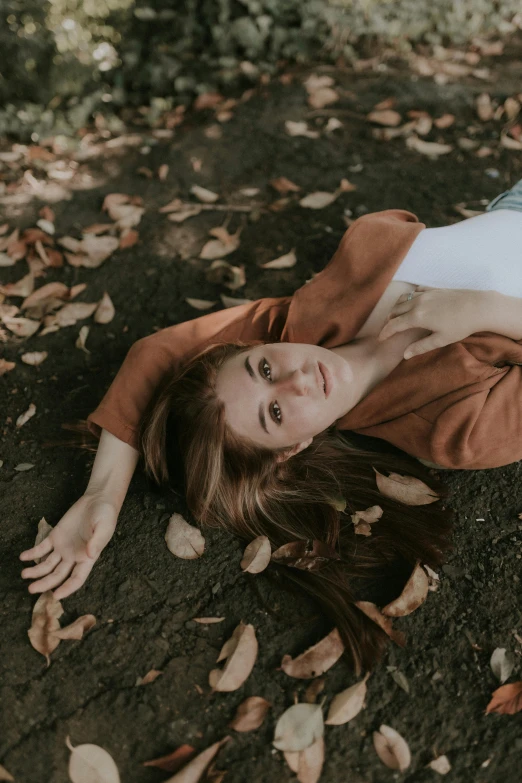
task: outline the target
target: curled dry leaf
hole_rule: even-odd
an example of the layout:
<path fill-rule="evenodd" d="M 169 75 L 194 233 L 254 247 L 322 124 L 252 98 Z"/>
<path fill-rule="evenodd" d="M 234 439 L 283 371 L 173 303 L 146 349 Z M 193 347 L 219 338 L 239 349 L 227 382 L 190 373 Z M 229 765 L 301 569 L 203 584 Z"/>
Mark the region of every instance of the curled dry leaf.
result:
<path fill-rule="evenodd" d="M 410 765 L 411 761 L 411 754 L 408 745 L 402 736 L 395 730 L 384 724 L 380 726 L 379 732 L 373 732 L 373 740 L 375 749 L 380 759 L 387 767 L 401 771 L 405 771 Z"/>
<path fill-rule="evenodd" d="M 136 686 L 141 686 L 149 684 L 155 681 L 163 672 L 155 669 L 152 669 L 147 672 L 143 678 L 138 677 L 136 681 Z"/>
<path fill-rule="evenodd" d="M 226 617 L 199 617 L 197 618 L 193 618 L 193 622 L 196 622 L 202 624 L 214 624 L 222 622 L 225 618 Z"/>
<path fill-rule="evenodd" d="M 363 680 L 348 688 L 336 695 L 332 701 L 329 710 L 326 725 L 342 725 L 353 719 L 363 709 L 367 691 L 366 681 L 370 675 L 367 673 Z"/>
<path fill-rule="evenodd" d="M 438 773 L 442 775 L 447 774 L 451 770 L 451 766 L 449 761 L 446 755 L 442 755 L 430 762 L 427 766 Z"/>
<path fill-rule="evenodd" d="M 291 542 L 280 547 L 272 553 L 272 560 L 278 564 L 285 565 L 303 570 L 316 571 L 322 568 L 332 561 L 340 560 L 340 556 L 336 551 L 324 542 L 314 539 L 303 540 Z"/>
<path fill-rule="evenodd" d="M 299 783 L 316 783 L 319 781 L 324 761 L 325 748 L 324 743 L 324 738 L 320 737 L 310 746 L 304 750 L 298 753 L 288 752 L 284 754 L 287 763 L 291 770 L 297 774 L 297 779 Z"/>
<path fill-rule="evenodd" d="M 25 423 L 35 415 L 36 411 L 36 407 L 32 402 L 26 411 L 17 418 L 16 423 L 16 427 L 18 428 L 22 427 Z"/>
<path fill-rule="evenodd" d="M 297 263 L 297 258 L 295 252 L 295 248 L 288 253 L 275 259 L 272 261 L 260 265 L 260 268 L 267 269 L 284 269 L 293 267 Z"/>
<path fill-rule="evenodd" d="M 190 192 L 198 198 L 201 202 L 209 204 L 210 203 L 215 203 L 219 199 L 219 195 L 214 192 L 207 189 L 198 185 L 194 185 L 190 188 Z"/>
<path fill-rule="evenodd" d="M 244 298 L 237 298 L 231 297 L 220 293 L 220 298 L 223 304 L 227 308 L 233 307 L 250 304 L 254 301 L 253 300 Z"/>
<path fill-rule="evenodd" d="M 243 684 L 250 674 L 257 658 L 258 644 L 253 625 L 240 623 L 233 632 L 232 636 L 223 647 L 217 661 L 228 659 L 223 669 L 213 669 L 209 675 L 209 683 L 215 692 L 228 692 L 236 690 Z"/>
<path fill-rule="evenodd" d="M 455 116 L 451 114 L 446 113 L 440 117 L 435 119 L 434 122 L 435 127 L 439 129 L 444 129 L 449 127 L 453 124 L 455 120 Z"/>
<path fill-rule="evenodd" d="M 308 195 L 299 201 L 301 207 L 313 209 L 322 209 L 330 205 L 338 198 L 339 192 L 330 193 L 330 192 L 317 191 Z"/>
<path fill-rule="evenodd" d="M 14 369 L 16 365 L 16 364 L 17 363 L 8 361 L 2 358 L 0 358 L 0 377 L 6 373 Z"/>
<path fill-rule="evenodd" d="M 447 154 L 453 150 L 453 145 L 424 141 L 414 134 L 406 138 L 406 146 L 411 149 L 429 157 L 435 158 L 441 155 Z"/>
<path fill-rule="evenodd" d="M 436 502 L 440 496 L 433 490 L 423 482 L 415 477 L 398 474 L 393 472 L 387 477 L 380 473 L 374 468 L 376 475 L 376 480 L 379 491 L 384 495 L 407 505 L 424 505 Z"/>
<path fill-rule="evenodd" d="M 481 93 L 476 99 L 476 106 L 477 114 L 480 120 L 484 121 L 488 121 L 492 119 L 494 114 L 494 109 L 492 104 L 491 97 L 486 93 Z"/>
<path fill-rule="evenodd" d="M 7 769 L 0 764 L 0 781 L 14 782 L 15 780 L 13 776 L 7 771 Z"/>
<path fill-rule="evenodd" d="M 102 205 L 102 209 L 108 212 L 111 219 L 115 221 L 116 227 L 121 230 L 134 227 L 140 222 L 145 210 L 141 205 L 142 199 L 136 196 L 132 197 L 125 194 L 114 193 L 106 196 Z M 118 245 L 118 239 L 115 244 Z"/>
<path fill-rule="evenodd" d="M 60 602 L 55 599 L 51 591 L 47 591 L 42 593 L 33 607 L 32 620 L 32 625 L 28 632 L 30 642 L 34 649 L 46 657 L 47 665 L 50 666 L 50 654 L 55 650 L 61 640 L 55 636 L 55 632 L 60 629 L 59 620 L 64 611 Z"/>
<path fill-rule="evenodd" d="M 198 528 L 195 527 L 186 522 L 180 514 L 174 513 L 170 518 L 165 536 L 165 540 L 169 551 L 179 558 L 191 560 L 199 558 L 203 554 L 205 546 L 205 540 Z"/>
<path fill-rule="evenodd" d="M 270 562 L 271 558 L 271 547 L 270 542 L 267 536 L 259 536 L 246 546 L 240 565 L 241 569 L 246 572 L 254 574 L 260 573 L 266 569 Z"/>
<path fill-rule="evenodd" d="M 59 327 L 65 327 L 75 325 L 78 320 L 82 320 L 91 316 L 98 307 L 98 303 L 81 303 L 77 302 L 67 304 L 63 307 L 54 315 L 47 316 L 44 321 L 45 327 L 55 325 Z"/>
<path fill-rule="evenodd" d="M 80 329 L 77 339 L 75 343 L 75 347 L 83 351 L 88 354 L 91 352 L 86 348 L 86 341 L 90 331 L 90 327 L 84 324 Z"/>
<path fill-rule="evenodd" d="M 381 609 L 382 614 L 391 617 L 407 616 L 424 603 L 428 593 L 429 581 L 427 575 L 418 561 L 399 597 Z"/>
<path fill-rule="evenodd" d="M 234 252 L 240 246 L 240 234 L 239 230 L 236 234 L 230 235 L 224 228 L 216 228 L 208 232 L 219 238 L 207 241 L 200 252 L 200 258 L 206 260 L 211 260 L 220 259 Z"/>
<path fill-rule="evenodd" d="M 68 736 L 67 736 L 66 741 L 67 746 L 71 752 L 68 770 L 69 777 L 72 783 L 113 783 L 120 783 L 120 778 L 117 766 L 109 753 L 98 745 L 90 744 L 84 744 L 73 747 Z"/>
<path fill-rule="evenodd" d="M 367 115 L 367 119 L 371 122 L 386 126 L 396 127 L 400 124 L 402 119 L 400 114 L 398 112 L 391 109 L 384 109 L 380 110 L 374 110 Z"/>
<path fill-rule="evenodd" d="M 407 642 L 404 633 L 393 629 L 392 623 L 391 619 L 383 615 L 374 603 L 366 601 L 358 601 L 354 604 L 374 622 L 381 627 L 390 638 L 397 644 L 403 648 Z"/>
<path fill-rule="evenodd" d="M 506 149 L 519 151 L 522 150 L 522 141 L 515 139 L 508 135 L 503 133 L 500 140 L 501 146 Z"/>
<path fill-rule="evenodd" d="M 58 282 L 53 282 L 42 286 L 30 294 L 21 305 L 21 309 L 26 309 L 35 305 L 43 300 L 55 298 L 60 299 L 65 299 L 69 297 L 69 289 L 65 284 Z"/>
<path fill-rule="evenodd" d="M 14 467 L 14 470 L 17 471 L 24 472 L 29 470 L 33 468 L 35 464 L 29 463 L 20 463 Z"/>
<path fill-rule="evenodd" d="M 210 282 L 223 284 L 231 290 L 234 291 L 246 284 L 246 279 L 245 272 L 243 267 L 234 266 L 227 262 L 222 260 L 214 260 L 206 273 L 207 280 Z"/>
<path fill-rule="evenodd" d="M 261 726 L 265 718 L 268 711 L 271 707 L 271 703 L 262 697 L 255 696 L 248 698 L 240 704 L 233 720 L 229 723 L 229 727 L 239 732 L 246 732 L 254 730 Z"/>
<path fill-rule="evenodd" d="M 514 683 L 503 685 L 493 692 L 492 697 L 486 709 L 486 715 L 494 712 L 501 714 L 514 714 L 522 710 L 522 682 L 519 681 Z"/>
<path fill-rule="evenodd" d="M 17 261 L 5 253 L 4 252 L 0 252 L 0 267 L 6 267 L 13 266 L 16 262 Z"/>
<path fill-rule="evenodd" d="M 95 615 L 82 615 L 69 625 L 59 629 L 55 633 L 56 637 L 61 640 L 81 640 L 85 632 L 89 630 L 96 624 L 96 620 Z"/>
<path fill-rule="evenodd" d="M 289 655 L 285 655 L 282 660 L 280 669 L 290 676 L 301 679 L 308 679 L 320 676 L 334 665 L 342 655 L 345 648 L 337 629 L 335 628 L 329 634 L 316 644 L 309 648 L 303 653 L 294 659 Z"/>
<path fill-rule="evenodd" d="M 293 137 L 301 136 L 314 139 L 319 138 L 319 132 L 315 131 L 309 130 L 307 123 L 304 121 L 298 121 L 298 122 L 287 120 L 289 121 L 285 121 L 285 127 L 287 134 Z"/>
<path fill-rule="evenodd" d="M 34 544 L 35 547 L 39 545 L 49 534 L 53 530 L 52 526 L 48 524 L 44 517 L 38 522 L 38 529 Z M 41 562 L 47 558 L 49 553 L 43 557 L 38 558 L 34 558 L 34 562 L 37 564 Z"/>
<path fill-rule="evenodd" d="M 355 533 L 367 536 L 371 535 L 371 530 L 370 525 L 380 519 L 383 513 L 381 506 L 375 505 L 363 511 L 357 511 L 351 515 L 351 520 L 355 527 Z"/>
<path fill-rule="evenodd" d="M 274 179 L 270 181 L 270 185 L 277 191 L 282 194 L 286 194 L 290 192 L 297 192 L 301 190 L 300 186 L 299 186 L 292 181 L 287 178 L 283 176 Z"/>
<path fill-rule="evenodd" d="M 0 293 L 10 297 L 14 296 L 17 297 L 28 297 L 33 292 L 34 286 L 34 274 L 31 272 L 16 282 L 8 284 L 4 286 L 0 286 Z"/>
<path fill-rule="evenodd" d="M 198 783 L 201 779 L 205 771 L 212 761 L 223 744 L 231 738 L 226 736 L 225 738 L 215 743 L 194 758 L 180 771 L 162 783 Z"/>
<path fill-rule="evenodd" d="M 192 307 L 198 310 L 206 310 L 211 308 L 218 303 L 215 301 L 204 300 L 191 298 L 186 298 L 185 301 Z"/>
<path fill-rule="evenodd" d="M 317 697 L 324 689 L 326 681 L 326 678 L 322 677 L 321 678 L 317 678 L 312 681 L 305 690 L 304 699 L 306 702 L 311 704 L 315 703 Z"/>
<path fill-rule="evenodd" d="M 194 747 L 188 744 L 184 744 L 169 754 L 143 763 L 143 766 L 150 766 L 159 768 L 169 772 L 176 772 L 196 755 L 196 751 Z"/>
<path fill-rule="evenodd" d="M 322 709 L 321 705 L 299 703 L 290 707 L 281 715 L 276 725 L 273 745 L 279 750 L 290 752 L 299 752 L 306 749 L 323 736 L 324 728 Z"/>
<path fill-rule="evenodd" d="M 126 249 L 131 247 L 135 245 L 139 240 L 139 232 L 134 229 L 130 228 L 125 228 L 120 236 L 119 243 L 119 249 Z"/>
<path fill-rule="evenodd" d="M 512 652 L 507 652 L 505 648 L 496 648 L 493 652 L 490 661 L 491 668 L 494 674 L 501 683 L 503 683 L 510 677 L 515 665 L 515 657 Z"/>
<path fill-rule="evenodd" d="M 108 293 L 105 292 L 94 313 L 94 322 L 101 324 L 105 324 L 110 322 L 113 320 L 115 313 L 115 309 L 111 299 Z"/>
<path fill-rule="evenodd" d="M 98 268 L 119 246 L 119 241 L 116 237 L 106 236 L 85 235 L 82 241 L 79 251 L 87 256 L 81 265 L 91 268 Z"/>

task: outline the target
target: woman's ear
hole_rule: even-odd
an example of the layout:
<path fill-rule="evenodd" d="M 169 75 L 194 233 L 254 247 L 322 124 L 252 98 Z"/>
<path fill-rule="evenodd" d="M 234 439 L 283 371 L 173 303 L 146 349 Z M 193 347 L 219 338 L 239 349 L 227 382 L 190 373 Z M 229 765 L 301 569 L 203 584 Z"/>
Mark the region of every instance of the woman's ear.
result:
<path fill-rule="evenodd" d="M 302 442 L 288 449 L 283 452 L 278 453 L 276 458 L 277 462 L 281 462 L 285 461 L 296 454 L 305 449 L 313 442 L 313 436 L 305 441 Z"/>

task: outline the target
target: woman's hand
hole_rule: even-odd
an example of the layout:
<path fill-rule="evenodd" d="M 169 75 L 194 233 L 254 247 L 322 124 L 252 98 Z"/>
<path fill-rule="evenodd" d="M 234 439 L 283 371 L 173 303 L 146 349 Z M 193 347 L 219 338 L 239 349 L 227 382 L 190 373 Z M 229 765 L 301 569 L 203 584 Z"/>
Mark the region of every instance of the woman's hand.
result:
<path fill-rule="evenodd" d="M 414 328 L 423 328 L 431 331 L 430 335 L 416 342 L 411 343 L 405 350 L 404 355 L 405 359 L 457 342 L 478 331 L 489 331 L 488 319 L 493 307 L 498 305 L 498 294 L 493 291 L 478 291 L 463 289 L 441 289 L 418 286 L 409 302 L 406 294 L 402 295 L 393 307 L 383 328 L 378 336 L 379 341 L 386 340 L 396 333 Z"/>
<path fill-rule="evenodd" d="M 48 535 L 40 544 L 21 553 L 20 560 L 31 560 L 47 556 L 45 560 L 22 571 L 22 578 L 38 579 L 29 585 L 29 593 L 36 593 L 54 589 L 54 597 L 59 600 L 70 595 L 83 585 L 101 552 L 113 535 L 117 523 L 118 511 L 114 503 L 103 493 L 86 493 L 70 508 Z"/>

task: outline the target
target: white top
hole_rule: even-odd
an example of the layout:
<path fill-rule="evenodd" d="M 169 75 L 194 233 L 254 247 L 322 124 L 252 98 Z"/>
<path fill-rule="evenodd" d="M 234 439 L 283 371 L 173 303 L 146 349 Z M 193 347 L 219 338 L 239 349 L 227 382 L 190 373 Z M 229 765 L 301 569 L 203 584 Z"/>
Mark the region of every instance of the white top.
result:
<path fill-rule="evenodd" d="M 418 285 L 441 288 L 461 288 L 477 290 L 493 290 L 511 296 L 522 297 L 522 212 L 500 208 L 446 227 L 424 229 L 418 235 L 392 280 Z"/>

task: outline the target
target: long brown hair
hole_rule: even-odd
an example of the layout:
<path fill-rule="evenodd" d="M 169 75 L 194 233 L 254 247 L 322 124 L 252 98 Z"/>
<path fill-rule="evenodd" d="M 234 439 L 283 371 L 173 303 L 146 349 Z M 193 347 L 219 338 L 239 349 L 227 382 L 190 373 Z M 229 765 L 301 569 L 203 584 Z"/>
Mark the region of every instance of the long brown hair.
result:
<path fill-rule="evenodd" d="M 399 595 L 417 560 L 434 568 L 440 565 L 449 546 L 450 516 L 440 502 L 415 508 L 385 497 L 377 489 L 374 470 L 408 473 L 426 482 L 444 498 L 445 492 L 421 464 L 406 455 L 378 453 L 356 447 L 332 428 L 316 436 L 309 447 L 284 462 L 278 461 L 276 453 L 237 436 L 226 424 L 224 406 L 214 390 L 219 369 L 227 359 L 257 343 L 235 343 L 211 346 L 193 358 L 179 371 L 163 382 L 142 421 L 139 443 L 147 474 L 160 485 L 173 486 L 181 474 L 188 507 L 199 523 L 226 529 L 246 540 L 266 534 L 274 548 L 296 540 L 319 539 L 335 549 L 342 557 L 314 573 L 280 565 L 287 578 L 313 596 L 339 630 L 356 672 L 372 668 L 381 656 L 389 637 L 354 604 L 358 600 L 371 600 L 383 606 Z M 349 515 L 377 504 L 384 510 L 380 521 L 372 524 L 371 537 L 356 535 Z M 339 512 L 338 498 L 346 500 L 346 511 Z"/>

